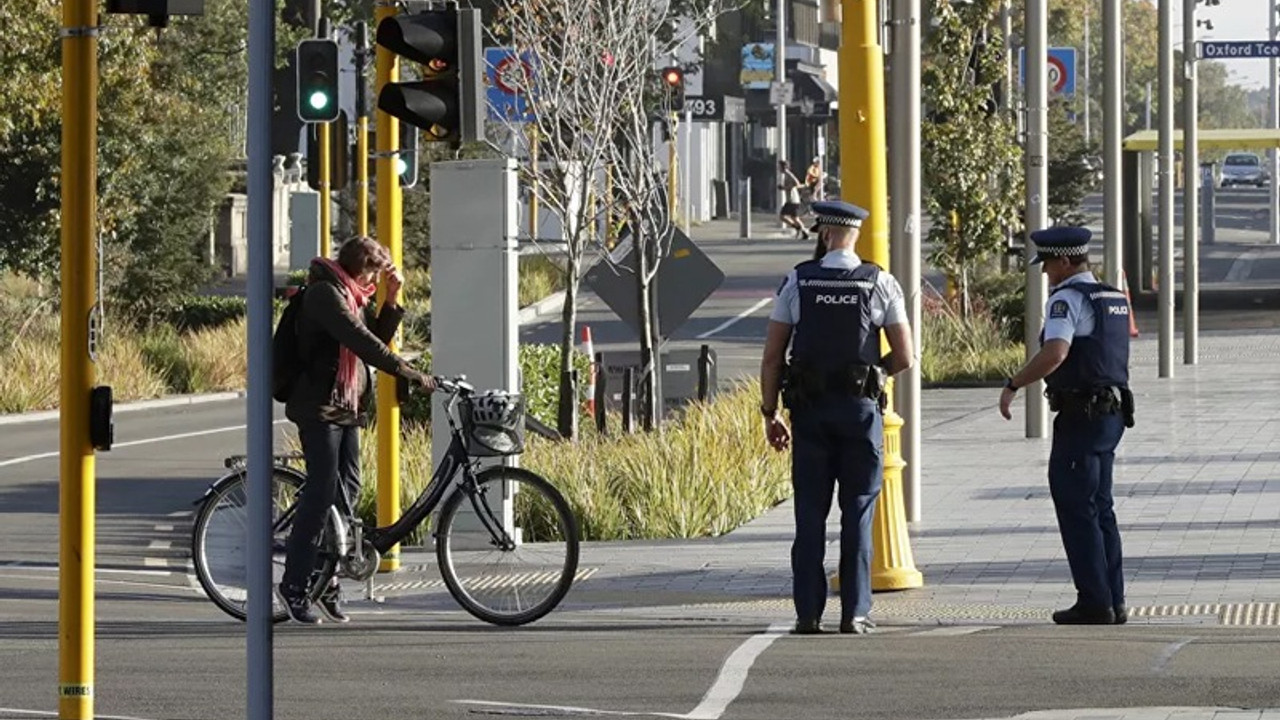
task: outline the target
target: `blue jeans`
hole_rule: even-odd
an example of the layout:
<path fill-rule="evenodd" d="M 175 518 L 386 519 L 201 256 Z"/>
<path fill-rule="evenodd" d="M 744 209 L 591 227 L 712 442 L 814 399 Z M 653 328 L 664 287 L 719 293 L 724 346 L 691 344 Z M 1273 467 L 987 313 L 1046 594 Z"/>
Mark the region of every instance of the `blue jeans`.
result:
<path fill-rule="evenodd" d="M 1049 485 L 1065 550 L 1080 605 L 1093 609 L 1125 604 L 1121 540 L 1114 511 L 1112 488 L 1115 451 L 1125 430 L 1121 414 L 1109 414 L 1089 421 L 1082 413 L 1060 413 L 1054 420 L 1053 440 L 1048 471 Z"/>
<path fill-rule="evenodd" d="M 792 412 L 793 440 L 792 465 L 796 528 L 796 537 L 792 547 L 793 597 L 799 620 L 820 620 L 826 603 L 827 587 L 824 565 L 827 520 L 837 480 L 839 484 L 838 500 L 841 511 L 840 568 L 841 619 L 867 616 L 871 606 L 870 568 L 872 553 L 872 521 L 875 504 L 882 486 L 883 454 L 883 419 L 876 401 L 853 397 L 835 397 L 822 400 Z"/>
<path fill-rule="evenodd" d="M 345 489 L 344 512 L 349 509 L 346 503 L 355 501 L 361 485 L 360 469 L 359 428 L 312 420 L 297 423 L 306 467 L 307 480 L 299 498 L 290 536 L 286 546 L 286 561 L 282 584 L 298 591 L 307 589 L 316 564 L 318 546 L 329 508 L 338 502 L 339 487 Z"/>

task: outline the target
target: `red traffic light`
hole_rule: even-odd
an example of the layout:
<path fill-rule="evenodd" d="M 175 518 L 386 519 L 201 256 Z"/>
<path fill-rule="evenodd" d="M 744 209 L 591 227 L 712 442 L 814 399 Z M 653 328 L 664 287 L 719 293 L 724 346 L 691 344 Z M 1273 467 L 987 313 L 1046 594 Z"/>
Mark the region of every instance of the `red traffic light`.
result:
<path fill-rule="evenodd" d="M 683 71 L 678 67 L 671 66 L 663 69 L 661 73 L 664 83 L 671 87 L 680 87 L 683 82 Z"/>

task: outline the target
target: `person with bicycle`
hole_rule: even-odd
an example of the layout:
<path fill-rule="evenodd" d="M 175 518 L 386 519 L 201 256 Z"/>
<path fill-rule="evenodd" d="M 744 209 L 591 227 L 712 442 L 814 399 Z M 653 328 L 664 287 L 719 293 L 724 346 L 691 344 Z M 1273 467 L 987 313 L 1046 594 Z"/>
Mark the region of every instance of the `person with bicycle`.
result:
<path fill-rule="evenodd" d="M 297 426 L 308 477 L 302 490 L 287 547 L 284 574 L 276 592 L 293 620 L 311 625 L 321 621 L 307 596 L 317 557 L 317 547 L 329 508 L 335 504 L 340 488 L 353 503 L 361 486 L 359 431 L 367 422 L 375 388 L 369 366 L 412 382 L 431 392 L 437 383 L 388 348 L 405 313 L 399 302 L 404 277 L 392 263 L 387 249 L 368 237 L 358 236 L 343 242 L 336 261 L 321 257 L 312 260 L 296 331 L 302 365 L 286 403 L 286 416 Z M 341 589 L 336 580 L 317 599 L 321 611 L 335 623 L 350 620 L 342 609 Z M 372 304 L 379 278 L 385 283 L 386 297 L 375 313 Z"/>

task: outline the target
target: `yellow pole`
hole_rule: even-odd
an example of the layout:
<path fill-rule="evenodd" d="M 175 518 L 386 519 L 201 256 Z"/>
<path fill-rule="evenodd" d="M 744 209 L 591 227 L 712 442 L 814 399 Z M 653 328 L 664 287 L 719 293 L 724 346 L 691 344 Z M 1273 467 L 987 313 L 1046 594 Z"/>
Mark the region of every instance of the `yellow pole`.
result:
<path fill-rule="evenodd" d="M 393 523 L 400 517 L 400 407 L 394 378 L 379 372 L 377 388 L 378 417 L 377 422 L 377 510 L 378 524 L 384 527 Z M 387 247 L 396 266 L 402 268 L 402 192 L 396 170 L 397 157 L 392 155 L 399 150 L 399 123 L 391 116 L 378 109 L 376 116 L 377 233 L 379 242 Z M 376 69 L 375 98 L 385 85 L 399 80 L 399 65 L 397 56 L 379 44 L 376 49 Z M 400 549 L 398 545 L 389 550 L 380 563 L 380 572 L 392 572 L 400 568 Z M 396 14 L 397 10 L 388 4 L 378 4 L 375 15 L 377 23 Z M 385 297 L 385 286 L 379 289 L 379 302 Z M 390 345 L 394 351 L 398 343 L 394 342 Z"/>
<path fill-rule="evenodd" d="M 61 199 L 61 309 L 59 609 L 59 717 L 68 720 L 94 717 L 94 678 L 95 456 L 89 440 L 88 401 L 95 374 L 90 345 L 90 316 L 95 295 L 96 174 L 98 77 L 97 38 L 99 20 L 96 0 L 64 0 L 62 46 L 63 73 Z"/>
<path fill-rule="evenodd" d="M 331 208 L 330 195 L 331 171 L 330 123 L 320 123 L 317 128 L 318 134 L 319 166 L 320 230 L 321 256 L 328 259 L 332 258 L 331 235 Z"/>
<path fill-rule="evenodd" d="M 841 152 L 841 179 L 845 199 L 868 210 L 870 214 L 862 226 L 856 250 L 860 258 L 889 270 L 889 228 L 886 123 L 883 60 L 875 0 L 842 0 L 842 40 L 839 55 L 839 94 L 842 100 L 839 115 L 839 133 Z M 897 590 L 919 587 L 923 584 L 922 576 L 915 567 L 907 532 L 902 486 L 902 470 L 905 465 L 900 452 L 900 438 L 903 421 L 890 404 L 884 415 L 884 484 L 876 510 L 873 530 L 874 550 L 872 569 L 873 590 Z"/>

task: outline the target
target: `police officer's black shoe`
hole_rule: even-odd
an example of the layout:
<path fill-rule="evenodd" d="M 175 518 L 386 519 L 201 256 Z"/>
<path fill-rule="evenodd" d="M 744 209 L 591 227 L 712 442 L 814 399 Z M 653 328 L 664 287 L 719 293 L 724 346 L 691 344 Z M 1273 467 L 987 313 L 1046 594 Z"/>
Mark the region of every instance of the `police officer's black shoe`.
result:
<path fill-rule="evenodd" d="M 790 633 L 796 635 L 807 635 L 822 634 L 823 630 L 820 621 L 816 619 L 810 620 L 798 620 Z"/>
<path fill-rule="evenodd" d="M 319 624 L 323 621 L 320 616 L 316 614 L 305 592 L 301 592 L 282 583 L 275 588 L 276 597 L 286 609 L 291 619 L 297 622 L 312 625 Z"/>
<path fill-rule="evenodd" d="M 840 634 L 869 634 L 877 627 L 875 623 L 866 617 L 856 617 L 849 620 L 842 620 L 839 627 Z"/>
<path fill-rule="evenodd" d="M 318 599 L 318 605 L 323 614 L 334 623 L 348 623 L 351 617 L 345 613 L 342 608 L 343 599 L 341 585 L 334 583 L 325 590 Z"/>
<path fill-rule="evenodd" d="M 1128 611 L 1126 606 L 1122 604 L 1113 607 L 1114 616 L 1115 616 L 1114 624 L 1121 625 L 1127 623 L 1128 617 Z"/>
<path fill-rule="evenodd" d="M 1054 623 L 1066 625 L 1099 624 L 1115 624 L 1116 620 L 1114 610 L 1110 607 L 1094 608 L 1084 607 L 1077 604 L 1065 610 L 1054 612 L 1052 618 Z"/>

